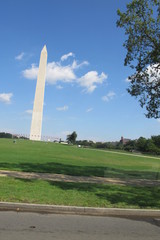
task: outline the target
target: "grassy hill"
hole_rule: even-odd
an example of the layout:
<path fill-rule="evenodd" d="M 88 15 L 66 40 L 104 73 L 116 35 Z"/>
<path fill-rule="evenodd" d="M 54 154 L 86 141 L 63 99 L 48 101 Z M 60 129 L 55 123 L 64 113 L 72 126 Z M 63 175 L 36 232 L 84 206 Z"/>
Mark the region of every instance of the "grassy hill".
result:
<path fill-rule="evenodd" d="M 55 173 L 82 176 L 97 176 L 114 178 L 116 177 L 124 179 L 132 178 L 155 179 L 159 179 L 160 158 L 156 158 L 141 156 L 134 156 L 131 154 L 109 152 L 94 149 L 78 148 L 74 146 L 63 145 L 54 143 L 35 142 L 24 140 L 17 140 L 15 144 L 12 139 L 0 139 L 0 169 L 15 170 L 29 172 Z M 14 202 L 37 203 L 65 205 L 80 206 L 103 207 L 143 208 L 147 208 L 160 209 L 160 187 L 158 186 L 147 187 L 143 186 L 125 186 L 106 184 L 100 184 L 72 182 L 60 182 L 36 179 L 28 179 L 8 177 L 4 177 L 0 176 L 0 201 Z"/>
<path fill-rule="evenodd" d="M 160 158 L 145 157 L 139 156 L 135 156 L 131 154 L 126 155 L 121 153 L 116 153 L 104 151 L 96 150 L 97 149 L 78 148 L 74 146 L 64 145 L 56 143 L 35 142 L 31 141 L 23 140 L 17 140 L 15 144 L 12 139 L 0 139 L 0 169 L 14 170 L 30 172 L 43 172 L 63 174 L 71 175 L 84 176 L 93 176 L 127 178 L 160 179 L 159 173 L 160 167 Z"/>

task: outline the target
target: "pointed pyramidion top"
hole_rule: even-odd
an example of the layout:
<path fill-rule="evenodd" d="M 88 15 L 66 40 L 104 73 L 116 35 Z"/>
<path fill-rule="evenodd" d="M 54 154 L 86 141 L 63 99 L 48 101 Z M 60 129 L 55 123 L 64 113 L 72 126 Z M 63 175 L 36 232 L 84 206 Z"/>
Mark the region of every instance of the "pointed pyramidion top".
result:
<path fill-rule="evenodd" d="M 42 52 L 47 52 L 47 49 L 45 44 L 42 50 Z"/>

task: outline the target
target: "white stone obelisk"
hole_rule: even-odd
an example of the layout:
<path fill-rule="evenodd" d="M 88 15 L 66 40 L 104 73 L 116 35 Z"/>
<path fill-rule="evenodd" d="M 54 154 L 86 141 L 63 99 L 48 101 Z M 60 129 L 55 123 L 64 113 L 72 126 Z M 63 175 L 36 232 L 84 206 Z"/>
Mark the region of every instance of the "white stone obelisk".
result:
<path fill-rule="evenodd" d="M 42 50 L 41 53 L 39 67 L 36 89 L 34 103 L 32 117 L 31 129 L 30 134 L 30 140 L 35 140 L 40 141 L 41 139 L 42 120 L 43 114 L 44 93 L 45 87 L 46 68 L 47 62 L 47 52 L 46 45 L 45 45 Z"/>

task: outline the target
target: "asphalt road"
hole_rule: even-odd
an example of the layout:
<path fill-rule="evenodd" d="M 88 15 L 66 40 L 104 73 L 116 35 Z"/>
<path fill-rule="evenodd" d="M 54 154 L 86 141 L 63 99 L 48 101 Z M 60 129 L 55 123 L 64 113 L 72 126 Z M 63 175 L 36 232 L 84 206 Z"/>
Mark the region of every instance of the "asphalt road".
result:
<path fill-rule="evenodd" d="M 61 240 L 98 240 L 136 240 L 160 240 L 160 219 L 133 220 L 121 218 L 103 217 L 84 216 L 68 215 L 46 214 L 28 213 L 4 212 L 0 212 L 0 240 L 29 240 L 54 240 L 52 239 Z"/>

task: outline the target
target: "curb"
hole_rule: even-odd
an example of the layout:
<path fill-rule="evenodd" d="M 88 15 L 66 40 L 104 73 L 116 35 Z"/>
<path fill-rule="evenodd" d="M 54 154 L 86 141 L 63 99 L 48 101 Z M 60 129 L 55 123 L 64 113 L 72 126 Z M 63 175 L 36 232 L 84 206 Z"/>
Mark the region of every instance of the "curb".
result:
<path fill-rule="evenodd" d="M 111 208 L 102 208 L 84 207 L 66 206 L 52 205 L 36 204 L 18 203 L 4 202 L 0 202 L 0 211 L 6 211 L 27 212 L 41 213 L 54 214 L 70 214 L 79 215 L 100 216 L 106 216 L 133 217 L 160 217 L 160 210 L 156 210 L 138 209 L 131 209 Z"/>

